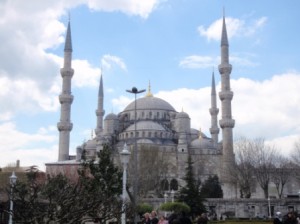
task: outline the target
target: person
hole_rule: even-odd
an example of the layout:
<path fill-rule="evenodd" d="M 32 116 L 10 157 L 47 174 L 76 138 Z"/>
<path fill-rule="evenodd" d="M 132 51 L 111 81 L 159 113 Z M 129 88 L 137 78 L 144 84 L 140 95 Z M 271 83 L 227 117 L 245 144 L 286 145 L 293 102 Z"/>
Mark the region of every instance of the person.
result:
<path fill-rule="evenodd" d="M 273 224 L 282 224 L 281 219 L 281 213 L 280 212 L 276 212 L 276 215 L 273 221 Z"/>
<path fill-rule="evenodd" d="M 168 223 L 171 224 L 176 224 L 178 221 L 178 217 L 176 213 L 174 211 L 168 218 Z"/>
<path fill-rule="evenodd" d="M 150 215 L 149 213 L 145 213 L 144 216 L 143 221 L 142 219 L 142 224 L 151 224 Z"/>
<path fill-rule="evenodd" d="M 282 223 L 287 224 L 298 224 L 297 220 L 293 212 L 289 212 L 287 215 L 287 216 L 284 222 Z"/>
<path fill-rule="evenodd" d="M 159 221 L 157 217 L 157 215 L 156 211 L 152 211 L 151 214 L 151 224 L 157 224 Z"/>
<path fill-rule="evenodd" d="M 202 213 L 198 220 L 197 219 L 197 224 L 207 224 L 208 223 L 208 219 L 205 213 Z"/>
<path fill-rule="evenodd" d="M 179 223 L 182 224 L 192 224 L 191 220 L 190 219 L 186 214 L 184 211 L 182 211 L 180 216 L 179 219 Z"/>
<path fill-rule="evenodd" d="M 158 224 L 168 224 L 168 222 L 162 214 L 159 219 Z"/>

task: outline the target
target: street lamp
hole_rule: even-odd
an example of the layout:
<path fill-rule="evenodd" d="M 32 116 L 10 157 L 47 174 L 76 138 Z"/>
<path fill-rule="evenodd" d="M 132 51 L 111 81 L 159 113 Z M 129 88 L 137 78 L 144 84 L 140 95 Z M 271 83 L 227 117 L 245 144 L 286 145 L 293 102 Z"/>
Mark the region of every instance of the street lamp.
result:
<path fill-rule="evenodd" d="M 9 224 L 10 224 L 14 223 L 12 222 L 13 206 L 13 189 L 16 183 L 17 177 L 15 174 L 15 172 L 13 171 L 11 176 L 9 177 L 10 181 L 11 192 L 10 197 L 10 209 L 9 220 Z"/>
<path fill-rule="evenodd" d="M 166 192 L 164 194 L 164 201 L 166 204 L 168 196 Z M 164 214 L 165 218 L 166 216 L 166 211 Z"/>
<path fill-rule="evenodd" d="M 132 93 L 135 95 L 135 99 L 134 116 L 134 148 L 133 152 L 134 160 L 134 164 L 133 169 L 134 173 L 133 178 L 134 176 L 133 191 L 133 200 L 134 216 L 134 224 L 137 224 L 136 205 L 137 207 L 138 199 L 138 166 L 137 161 L 138 163 L 137 154 L 137 146 L 136 131 L 136 127 L 137 107 L 136 98 L 137 94 L 147 91 L 145 89 L 141 90 L 139 90 L 135 87 L 133 87 L 132 90 L 126 90 L 127 92 Z"/>
<path fill-rule="evenodd" d="M 127 144 L 125 142 L 123 150 L 120 153 L 120 159 L 123 166 L 123 181 L 122 198 L 123 202 L 122 207 L 122 213 L 121 222 L 122 224 L 126 224 L 126 211 L 125 207 L 126 197 L 126 184 L 127 174 L 126 176 L 127 166 L 129 161 L 130 155 L 131 154 L 128 150 L 127 148 Z"/>
<path fill-rule="evenodd" d="M 271 210 L 270 201 L 270 197 L 268 197 L 268 204 L 269 216 L 270 220 L 271 218 Z"/>
<path fill-rule="evenodd" d="M 175 191 L 172 189 L 170 193 L 171 195 L 171 201 L 174 202 L 174 197 Z"/>

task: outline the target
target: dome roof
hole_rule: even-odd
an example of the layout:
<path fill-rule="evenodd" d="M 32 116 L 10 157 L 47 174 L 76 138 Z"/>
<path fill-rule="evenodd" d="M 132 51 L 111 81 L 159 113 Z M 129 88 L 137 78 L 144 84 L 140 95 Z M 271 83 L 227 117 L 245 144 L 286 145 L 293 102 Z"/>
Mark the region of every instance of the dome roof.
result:
<path fill-rule="evenodd" d="M 156 97 L 150 96 L 147 96 L 137 99 L 136 104 L 137 110 L 160 110 L 175 111 L 175 109 L 167 102 L 166 101 Z M 126 111 L 130 111 L 135 109 L 135 102 L 133 101 L 123 110 Z"/>
<path fill-rule="evenodd" d="M 97 144 L 96 139 L 93 139 L 89 140 L 86 142 L 85 143 L 85 149 L 95 149 Z"/>
<path fill-rule="evenodd" d="M 151 121 L 138 121 L 136 124 L 136 129 L 139 130 L 151 130 L 162 131 L 166 131 L 163 126 L 155 122 Z M 129 126 L 126 130 L 127 131 L 134 131 L 135 127 L 135 125 L 133 124 Z"/>
<path fill-rule="evenodd" d="M 117 115 L 113 113 L 108 114 L 105 118 L 105 120 L 114 120 L 118 119 Z"/>
<path fill-rule="evenodd" d="M 189 118 L 189 115 L 186 113 L 182 111 L 182 112 L 177 113 L 176 118 L 176 119 L 181 118 Z"/>
<path fill-rule="evenodd" d="M 209 148 L 213 148 L 213 145 L 211 139 L 207 138 L 198 138 L 194 140 L 191 143 L 191 147 L 194 148 L 200 149 Z"/>

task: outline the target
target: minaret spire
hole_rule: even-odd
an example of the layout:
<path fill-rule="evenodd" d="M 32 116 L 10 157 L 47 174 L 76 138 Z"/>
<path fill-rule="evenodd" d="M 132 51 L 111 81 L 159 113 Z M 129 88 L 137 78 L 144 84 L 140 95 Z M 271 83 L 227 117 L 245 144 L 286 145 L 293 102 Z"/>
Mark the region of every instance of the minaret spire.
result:
<path fill-rule="evenodd" d="M 62 78 L 62 92 L 59 96 L 59 100 L 61 104 L 61 109 L 60 120 L 57 125 L 59 132 L 59 152 L 58 161 L 69 160 L 70 131 L 71 132 L 73 125 L 71 122 L 71 105 L 73 101 L 73 96 L 71 93 L 71 80 L 75 71 L 71 68 L 72 58 L 72 50 L 73 52 L 72 46 L 71 33 L 70 20 L 68 23 L 64 52 L 64 67 L 60 71 Z"/>
<path fill-rule="evenodd" d="M 100 137 L 99 136 L 103 129 L 103 117 L 105 113 L 104 106 L 103 107 L 104 102 L 103 85 L 103 75 L 101 74 L 99 86 L 98 97 L 98 106 L 96 111 L 97 121 L 96 130 L 95 128 L 96 137 Z"/>
<path fill-rule="evenodd" d="M 211 117 L 211 126 L 210 131 L 214 144 L 217 144 L 218 142 L 219 127 L 218 126 L 218 116 L 219 110 L 217 107 L 217 101 L 215 83 L 214 72 L 213 70 L 212 77 L 211 94 L 211 107 L 209 111 L 210 111 Z"/>
<path fill-rule="evenodd" d="M 221 178 L 224 183 L 228 180 L 227 172 L 230 172 L 230 169 L 234 163 L 233 142 L 233 130 L 235 122 L 232 118 L 231 106 L 231 102 L 233 97 L 233 93 L 230 87 L 230 75 L 233 67 L 229 63 L 229 47 L 226 26 L 225 20 L 225 16 L 223 16 L 223 22 L 221 42 L 221 63 L 218 68 L 221 76 L 221 90 L 219 93 L 219 97 L 221 101 L 222 107 L 222 117 L 219 123 L 222 130 L 223 159 L 222 164 L 222 174 Z M 227 190 L 231 190 L 229 186 Z"/>

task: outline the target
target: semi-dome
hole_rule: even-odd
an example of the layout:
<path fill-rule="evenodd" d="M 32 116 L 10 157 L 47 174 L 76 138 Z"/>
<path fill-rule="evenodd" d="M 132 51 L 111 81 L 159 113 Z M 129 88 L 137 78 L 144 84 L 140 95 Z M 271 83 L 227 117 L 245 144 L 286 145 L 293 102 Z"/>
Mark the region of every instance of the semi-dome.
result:
<path fill-rule="evenodd" d="M 211 139 L 207 138 L 198 138 L 194 140 L 191 143 L 191 148 L 203 149 L 212 148 L 213 148 L 213 145 Z"/>
<path fill-rule="evenodd" d="M 188 114 L 182 111 L 182 112 L 177 113 L 176 118 L 176 119 L 181 118 L 190 118 Z"/>
<path fill-rule="evenodd" d="M 162 110 L 171 111 L 175 111 L 175 110 L 169 103 L 162 99 L 156 97 L 150 96 L 146 96 L 138 99 L 137 98 L 136 105 L 137 110 Z M 131 111 L 135 109 L 135 103 L 133 100 L 124 110 L 124 112 L 127 111 Z"/>
<path fill-rule="evenodd" d="M 136 130 L 149 130 L 162 131 L 166 131 L 164 127 L 161 125 L 155 122 L 151 121 L 140 121 L 136 123 Z M 127 131 L 134 131 L 135 129 L 135 125 L 133 124 L 129 126 L 126 130 Z"/>
<path fill-rule="evenodd" d="M 118 119 L 117 115 L 113 113 L 108 114 L 105 118 L 105 120 L 114 120 Z"/>

